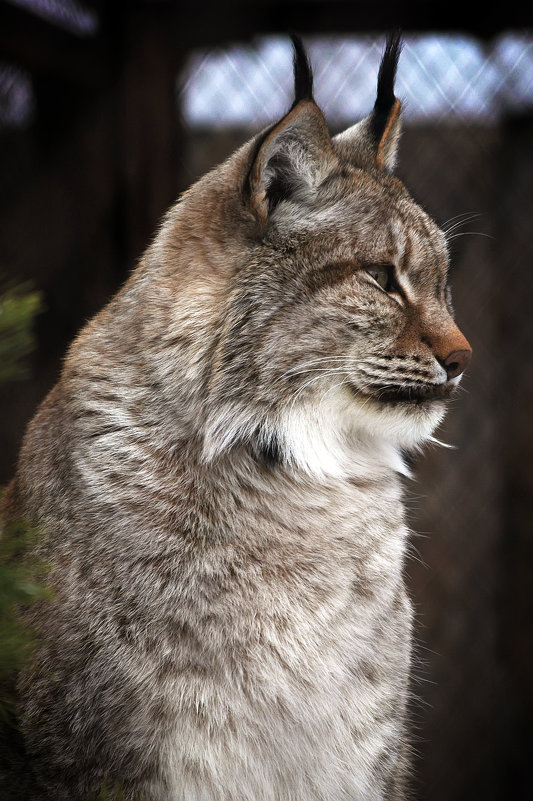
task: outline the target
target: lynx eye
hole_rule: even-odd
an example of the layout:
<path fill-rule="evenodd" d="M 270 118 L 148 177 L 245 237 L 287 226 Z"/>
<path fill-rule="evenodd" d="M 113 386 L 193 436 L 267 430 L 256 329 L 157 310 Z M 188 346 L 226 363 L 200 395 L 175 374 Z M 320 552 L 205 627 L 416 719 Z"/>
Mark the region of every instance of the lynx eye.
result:
<path fill-rule="evenodd" d="M 365 268 L 365 270 L 381 288 L 386 292 L 399 292 L 399 289 L 394 279 L 394 265 L 372 265 Z"/>

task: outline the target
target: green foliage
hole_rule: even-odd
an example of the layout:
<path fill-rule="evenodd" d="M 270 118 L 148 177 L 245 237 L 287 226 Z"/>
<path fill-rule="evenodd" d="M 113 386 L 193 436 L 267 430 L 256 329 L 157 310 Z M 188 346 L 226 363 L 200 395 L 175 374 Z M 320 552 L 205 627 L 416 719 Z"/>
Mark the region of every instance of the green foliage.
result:
<path fill-rule="evenodd" d="M 105 782 L 97 795 L 92 797 L 91 801 L 124 801 L 125 796 L 118 781 L 111 785 L 107 782 Z"/>
<path fill-rule="evenodd" d="M 125 801 L 126 797 L 121 783 L 116 781 L 112 784 L 107 781 L 102 786 L 99 792 L 90 797 L 89 801 Z M 136 795 L 133 801 L 144 801 L 144 797 Z M 128 795 L 128 799 L 132 799 L 131 795 Z"/>
<path fill-rule="evenodd" d="M 35 637 L 30 628 L 23 623 L 18 612 L 38 599 L 48 598 L 49 594 L 41 582 L 44 573 L 43 565 L 28 555 L 35 541 L 36 533 L 21 522 L 2 527 L 0 519 L 0 719 L 7 722 L 13 710 L 13 702 L 8 689 L 16 672 L 26 663 L 35 646 Z M 34 318 L 41 307 L 40 295 L 23 287 L 15 287 L 0 280 L 0 383 L 22 378 L 28 375 L 27 358 L 34 346 L 32 326 Z"/>
<path fill-rule="evenodd" d="M 34 346 L 34 339 L 32 329 L 34 317 L 42 308 L 40 295 L 36 292 L 30 292 L 24 287 L 14 287 L 4 282 L 0 284 L 0 383 L 23 378 L 28 376 L 27 358 Z"/>
<path fill-rule="evenodd" d="M 1 688 L 9 685 L 13 676 L 27 661 L 31 655 L 36 644 L 35 636 L 30 627 L 24 624 L 18 612 L 38 600 L 51 599 L 51 594 L 42 582 L 46 572 L 46 567 L 36 559 L 28 555 L 35 541 L 36 533 L 20 522 L 5 527 L 0 538 L 0 718 L 7 720 L 12 710 L 12 703 L 9 692 L 5 692 Z"/>

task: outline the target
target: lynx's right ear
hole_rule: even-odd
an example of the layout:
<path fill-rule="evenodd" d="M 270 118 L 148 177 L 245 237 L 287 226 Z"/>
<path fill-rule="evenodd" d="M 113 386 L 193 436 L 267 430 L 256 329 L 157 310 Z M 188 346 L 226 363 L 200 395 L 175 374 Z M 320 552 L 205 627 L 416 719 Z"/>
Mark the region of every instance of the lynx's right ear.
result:
<path fill-rule="evenodd" d="M 293 36 L 295 99 L 289 112 L 277 123 L 265 132 L 258 141 L 247 179 L 245 190 L 250 207 L 263 228 L 276 207 L 284 200 L 304 201 L 311 199 L 317 188 L 338 163 L 324 116 L 314 101 L 312 91 L 313 81 L 311 67 L 300 39 Z"/>
<path fill-rule="evenodd" d="M 401 103 L 394 93 L 394 85 L 402 43 L 399 32 L 395 32 L 388 37 L 378 73 L 376 100 L 371 114 L 334 138 L 335 147 L 339 155 L 355 165 L 365 168 L 375 168 L 389 172 L 394 169 L 401 130 Z"/>

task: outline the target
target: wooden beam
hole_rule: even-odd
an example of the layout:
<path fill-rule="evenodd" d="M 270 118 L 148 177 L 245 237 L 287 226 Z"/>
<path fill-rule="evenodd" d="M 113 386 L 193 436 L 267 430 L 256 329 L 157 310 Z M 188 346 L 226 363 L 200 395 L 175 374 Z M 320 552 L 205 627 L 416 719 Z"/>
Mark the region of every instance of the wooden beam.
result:
<path fill-rule="evenodd" d="M 26 9 L 3 2 L 0 6 L 0 59 L 11 62 L 33 73 L 93 87 L 103 80 L 105 72 L 105 62 L 101 40 L 98 35 L 92 36 L 83 36 L 59 27 L 52 22 L 35 15 Z"/>
<path fill-rule="evenodd" d="M 481 12 L 477 7 L 470 9 L 466 4 L 440 0 L 429 3 L 425 0 L 414 0 L 400 4 L 392 1 L 377 3 L 372 0 L 261 0 L 251 3 L 247 0 L 228 0 L 224 3 L 214 0 L 184 4 L 168 1 L 158 3 L 155 9 L 151 3 L 138 1 L 135 5 L 151 5 L 154 13 L 163 8 L 172 13 L 177 39 L 188 47 L 216 44 L 223 41 L 241 39 L 271 33 L 286 33 L 293 30 L 303 34 L 339 34 L 378 33 L 399 27 L 406 32 L 452 32 L 469 34 L 488 40 L 503 30 L 527 28 L 533 26 L 533 9 L 530 4 L 512 0 L 506 4 L 504 14 L 498 5 L 485 4 Z"/>

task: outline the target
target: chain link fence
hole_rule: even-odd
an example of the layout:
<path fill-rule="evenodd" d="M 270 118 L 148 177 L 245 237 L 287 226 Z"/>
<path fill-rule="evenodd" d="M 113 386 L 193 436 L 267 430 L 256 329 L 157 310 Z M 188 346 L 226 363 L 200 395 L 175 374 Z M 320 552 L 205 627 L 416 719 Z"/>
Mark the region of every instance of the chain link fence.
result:
<path fill-rule="evenodd" d="M 435 122 L 439 120 L 454 124 L 467 120 L 479 120 L 496 123 L 502 113 L 530 106 L 533 102 L 533 38 L 523 34 L 502 34 L 488 45 L 468 36 L 427 34 L 405 37 L 396 83 L 396 93 L 404 102 L 404 117 L 408 120 Z M 219 129 L 239 125 L 250 128 L 257 128 L 279 118 L 292 103 L 291 44 L 287 37 L 261 37 L 249 46 L 237 45 L 192 53 L 178 83 L 178 94 L 186 123 L 194 129 L 203 125 Z M 315 79 L 315 97 L 330 123 L 336 126 L 347 125 L 368 113 L 375 99 L 376 78 L 385 38 L 330 36 L 306 39 L 306 45 L 312 62 Z"/>

